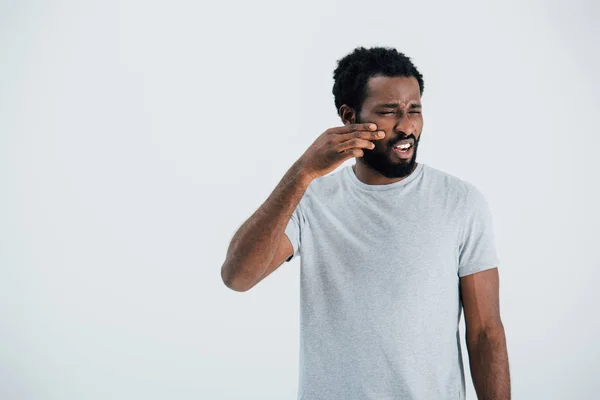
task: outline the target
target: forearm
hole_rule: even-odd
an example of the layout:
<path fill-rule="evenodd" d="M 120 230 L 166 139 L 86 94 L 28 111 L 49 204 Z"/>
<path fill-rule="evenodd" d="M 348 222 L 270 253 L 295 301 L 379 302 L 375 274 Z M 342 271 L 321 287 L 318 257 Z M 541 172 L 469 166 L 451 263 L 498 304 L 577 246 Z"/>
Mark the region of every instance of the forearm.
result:
<path fill-rule="evenodd" d="M 484 330 L 478 333 L 467 334 L 466 340 L 468 349 L 470 368 L 472 377 L 478 400 L 510 400 L 510 380 L 508 356 L 504 328 L 501 326 L 496 328 Z"/>
<path fill-rule="evenodd" d="M 273 191 L 263 204 L 246 220 L 233 236 L 228 249 L 225 261 L 221 270 L 222 279 L 228 286 L 237 290 L 243 290 L 253 285 L 263 274 L 273 258 L 279 242 L 292 215 L 309 185 L 311 180 L 304 172 L 299 163 L 295 163 L 286 173 Z"/>

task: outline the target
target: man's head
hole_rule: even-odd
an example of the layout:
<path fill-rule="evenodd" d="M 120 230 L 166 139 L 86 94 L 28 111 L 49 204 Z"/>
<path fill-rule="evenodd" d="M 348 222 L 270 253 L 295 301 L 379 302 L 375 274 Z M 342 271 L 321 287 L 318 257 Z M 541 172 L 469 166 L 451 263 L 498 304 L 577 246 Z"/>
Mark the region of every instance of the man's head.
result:
<path fill-rule="evenodd" d="M 422 111 L 420 99 L 424 88 L 423 78 L 407 56 L 391 48 L 377 47 L 368 49 L 361 46 L 338 61 L 338 65 L 334 72 L 334 82 L 333 91 L 336 109 L 344 124 L 371 122 L 377 124 L 379 130 L 386 131 L 385 139 L 374 141 L 375 149 L 364 149 L 362 160 L 371 168 L 389 178 L 399 178 L 409 175 L 415 167 L 417 150 L 423 125 Z M 412 145 L 406 153 L 394 148 L 402 139 L 410 139 Z"/>

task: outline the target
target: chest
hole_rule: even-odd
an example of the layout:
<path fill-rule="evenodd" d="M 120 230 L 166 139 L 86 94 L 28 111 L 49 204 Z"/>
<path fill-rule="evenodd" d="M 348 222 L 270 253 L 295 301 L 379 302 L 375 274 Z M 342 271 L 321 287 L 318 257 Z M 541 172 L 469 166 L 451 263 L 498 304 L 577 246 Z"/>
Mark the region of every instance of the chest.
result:
<path fill-rule="evenodd" d="M 337 280 L 384 290 L 398 290 L 398 288 L 419 287 L 423 290 L 436 290 L 441 283 L 454 284 L 457 278 L 458 246 L 461 223 L 456 206 L 408 199 L 403 202 L 395 201 L 362 204 L 362 202 L 337 202 L 335 206 L 322 205 L 313 208 L 307 219 L 308 227 L 303 236 L 304 257 L 311 259 L 305 266 L 317 270 L 304 272 L 314 275 L 314 279 L 328 279 L 332 285 Z"/>

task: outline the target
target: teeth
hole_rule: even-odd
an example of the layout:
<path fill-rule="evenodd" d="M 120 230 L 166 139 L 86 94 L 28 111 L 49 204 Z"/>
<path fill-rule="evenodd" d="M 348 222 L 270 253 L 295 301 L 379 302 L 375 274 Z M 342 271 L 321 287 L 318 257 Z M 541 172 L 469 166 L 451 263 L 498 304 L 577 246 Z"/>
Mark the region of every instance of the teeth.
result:
<path fill-rule="evenodd" d="M 409 143 L 405 144 L 404 144 L 396 146 L 397 148 L 406 149 L 410 147 L 412 145 Z"/>

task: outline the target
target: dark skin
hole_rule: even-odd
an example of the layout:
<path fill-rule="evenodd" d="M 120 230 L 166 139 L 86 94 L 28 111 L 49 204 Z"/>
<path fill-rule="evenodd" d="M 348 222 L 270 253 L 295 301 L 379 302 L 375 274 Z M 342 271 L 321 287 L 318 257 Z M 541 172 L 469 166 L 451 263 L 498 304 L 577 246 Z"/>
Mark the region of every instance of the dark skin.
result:
<path fill-rule="evenodd" d="M 396 164 L 409 162 L 396 157 L 391 148 L 398 140 L 413 136 L 418 142 L 423 126 L 422 108 L 418 81 L 412 77 L 395 77 L 378 76 L 370 78 L 367 84 L 368 97 L 364 100 L 360 113 L 360 122 L 374 122 L 379 129 L 385 132 L 385 138 L 374 142 L 375 146 L 373 150 L 364 150 L 374 152 L 377 157 L 387 157 L 387 162 Z M 371 167 L 359 156 L 353 169 L 358 179 L 367 184 L 382 185 L 393 183 L 401 180 L 406 177 L 388 178 Z M 356 122 L 357 116 L 355 110 L 343 104 L 340 108 L 340 115 L 344 124 L 348 125 Z"/>
<path fill-rule="evenodd" d="M 222 277 L 227 286 L 238 291 L 247 291 L 278 268 L 293 252 L 292 244 L 283 232 L 295 208 L 312 180 L 334 170 L 345 160 L 351 157 L 356 157 L 355 174 L 364 183 L 376 185 L 388 184 L 402 180 L 407 176 L 388 178 L 370 167 L 362 157 L 370 151 L 376 157 L 382 157 L 389 167 L 403 163 L 408 165 L 416 159 L 416 147 L 412 160 L 401 160 L 391 150 L 391 145 L 406 137 L 420 138 L 423 122 L 421 113 L 419 88 L 416 79 L 403 77 L 372 77 L 368 83 L 369 94 L 361 107 L 359 124 L 355 126 L 357 113 L 345 104 L 339 109 L 345 126 L 327 129 L 290 169 L 268 199 L 236 233 L 228 250 L 227 257 L 221 270 Z M 498 278 L 497 267 L 460 278 L 460 290 L 466 325 L 466 339 L 473 382 L 479 399 L 510 400 L 510 385 L 506 341 L 499 311 Z M 376 128 L 385 132 L 384 138 L 376 137 Z M 368 127 L 366 122 L 373 122 L 378 126 Z"/>
<path fill-rule="evenodd" d="M 505 333 L 500 315 L 499 302 L 499 279 L 498 268 L 492 268 L 487 270 L 465 276 L 460 279 L 460 290 L 464 313 L 466 330 L 465 336 L 469 357 L 470 369 L 475 389 L 479 400 L 489 399 L 510 400 L 511 396 L 511 390 L 509 366 Z"/>
<path fill-rule="evenodd" d="M 510 377 L 505 332 L 500 316 L 499 303 L 499 277 L 497 267 L 465 276 L 460 278 L 460 295 L 464 313 L 466 330 L 465 337 L 468 351 L 471 374 L 478 399 L 510 400 Z M 387 163 L 407 163 L 411 161 L 398 158 L 391 150 L 391 146 L 399 140 L 413 135 L 415 139 L 419 140 L 423 126 L 422 108 L 418 81 L 411 77 L 389 77 L 378 76 L 369 78 L 367 94 L 360 111 L 360 123 L 372 122 L 376 124 L 378 129 L 385 132 L 385 138 L 372 142 L 376 145 L 373 150 L 365 149 L 365 153 L 371 151 L 378 157 L 387 157 Z M 374 169 L 360 157 L 357 156 L 354 171 L 358 179 L 367 184 L 384 185 L 399 181 L 407 177 L 388 178 Z M 343 104 L 340 108 L 340 114 L 345 125 L 356 123 L 357 114 L 351 107 Z"/>

